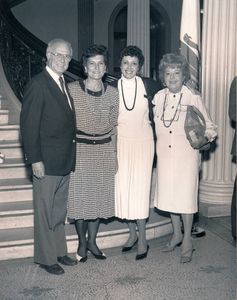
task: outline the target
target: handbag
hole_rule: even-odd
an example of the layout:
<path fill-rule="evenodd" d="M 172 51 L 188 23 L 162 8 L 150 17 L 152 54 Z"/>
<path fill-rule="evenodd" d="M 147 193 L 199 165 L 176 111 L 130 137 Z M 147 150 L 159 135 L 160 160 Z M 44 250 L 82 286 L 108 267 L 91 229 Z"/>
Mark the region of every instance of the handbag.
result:
<path fill-rule="evenodd" d="M 200 111 L 199 109 L 194 106 L 190 105 L 187 105 L 187 111 L 185 120 L 184 125 L 184 131 L 185 129 L 186 136 L 189 141 L 191 140 L 194 142 L 198 139 L 197 136 L 201 136 L 204 137 L 206 128 L 206 123 L 204 117 Z M 208 150 L 210 147 L 210 143 L 207 143 L 198 150 Z"/>

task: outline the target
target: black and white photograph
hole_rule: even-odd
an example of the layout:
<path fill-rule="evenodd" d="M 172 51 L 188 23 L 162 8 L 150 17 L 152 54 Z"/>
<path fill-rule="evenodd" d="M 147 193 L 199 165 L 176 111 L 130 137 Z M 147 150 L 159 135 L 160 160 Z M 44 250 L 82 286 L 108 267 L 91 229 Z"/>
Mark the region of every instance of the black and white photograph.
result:
<path fill-rule="evenodd" d="M 0 300 L 236 300 L 236 104 L 237 58 L 237 0 L 0 0 Z"/>

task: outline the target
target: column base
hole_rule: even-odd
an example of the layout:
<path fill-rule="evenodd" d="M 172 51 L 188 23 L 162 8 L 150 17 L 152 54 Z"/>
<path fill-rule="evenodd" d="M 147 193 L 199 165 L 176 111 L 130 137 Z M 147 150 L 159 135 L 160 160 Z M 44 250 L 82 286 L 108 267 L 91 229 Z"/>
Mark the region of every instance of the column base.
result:
<path fill-rule="evenodd" d="M 214 217 L 230 216 L 231 214 L 231 205 L 229 204 L 215 204 L 205 203 L 199 202 L 199 213 L 204 216 L 209 218 Z"/>

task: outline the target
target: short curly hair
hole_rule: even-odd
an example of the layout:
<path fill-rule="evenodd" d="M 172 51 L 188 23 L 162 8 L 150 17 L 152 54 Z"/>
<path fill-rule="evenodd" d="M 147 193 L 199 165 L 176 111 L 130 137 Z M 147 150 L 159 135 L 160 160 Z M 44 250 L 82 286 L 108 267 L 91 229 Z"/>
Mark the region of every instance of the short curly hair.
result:
<path fill-rule="evenodd" d="M 104 45 L 93 45 L 89 47 L 88 47 L 82 55 L 80 61 L 82 66 L 83 66 L 85 72 L 85 67 L 89 58 L 92 57 L 94 57 L 98 55 L 102 55 L 104 57 L 104 61 L 107 68 L 109 61 L 109 53 L 107 49 Z"/>
<path fill-rule="evenodd" d="M 174 53 L 167 53 L 169 54 L 165 54 L 161 60 L 159 66 L 159 77 L 162 83 L 164 84 L 164 76 L 165 72 L 168 67 L 174 68 L 176 67 L 181 69 L 185 78 L 184 80 L 185 84 L 191 77 L 190 73 L 190 69 L 188 63 L 186 59 L 183 55 Z"/>
<path fill-rule="evenodd" d="M 139 47 L 130 45 L 121 50 L 119 54 L 118 61 L 119 67 L 121 64 L 121 62 L 124 56 L 137 57 L 139 62 L 139 68 L 138 72 L 141 69 L 144 63 L 144 56 L 141 49 Z"/>

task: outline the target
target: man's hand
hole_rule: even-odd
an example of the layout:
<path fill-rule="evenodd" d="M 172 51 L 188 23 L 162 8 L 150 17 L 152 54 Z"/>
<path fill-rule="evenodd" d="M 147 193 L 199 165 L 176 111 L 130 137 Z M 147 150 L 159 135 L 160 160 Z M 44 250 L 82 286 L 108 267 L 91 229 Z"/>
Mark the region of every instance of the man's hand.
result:
<path fill-rule="evenodd" d="M 45 169 L 44 165 L 42 161 L 34 163 L 33 162 L 32 167 L 33 174 L 36 178 L 40 179 L 44 178 L 45 174 Z"/>

